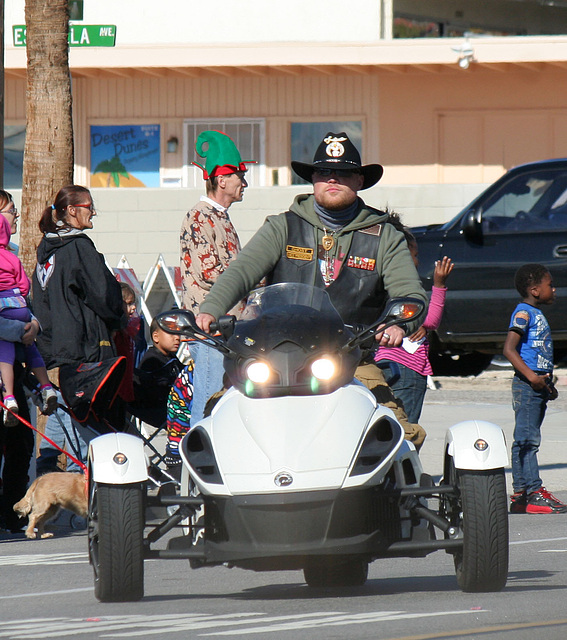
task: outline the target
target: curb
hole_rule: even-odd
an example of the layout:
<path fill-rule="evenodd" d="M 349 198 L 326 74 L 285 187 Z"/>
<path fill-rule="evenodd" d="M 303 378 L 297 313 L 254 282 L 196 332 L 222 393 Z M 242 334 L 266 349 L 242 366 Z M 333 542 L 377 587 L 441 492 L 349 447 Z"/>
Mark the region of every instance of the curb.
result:
<path fill-rule="evenodd" d="M 512 368 L 507 368 L 496 370 L 487 370 L 476 376 L 433 376 L 433 380 L 438 389 L 472 389 L 476 388 L 495 389 L 493 390 L 504 388 L 509 389 L 514 374 Z M 567 387 L 567 373 L 564 369 L 554 370 L 555 382 L 556 387 Z"/>

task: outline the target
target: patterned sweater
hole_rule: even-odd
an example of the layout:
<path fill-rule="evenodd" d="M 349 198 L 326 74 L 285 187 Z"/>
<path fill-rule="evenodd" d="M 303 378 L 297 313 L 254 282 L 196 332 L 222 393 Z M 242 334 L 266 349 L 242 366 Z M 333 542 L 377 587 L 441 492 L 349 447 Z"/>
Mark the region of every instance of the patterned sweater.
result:
<path fill-rule="evenodd" d="M 218 277 L 236 256 L 241 248 L 237 233 L 228 216 L 228 211 L 208 198 L 202 197 L 200 202 L 188 212 L 183 221 L 180 236 L 182 288 L 182 306 L 198 314 L 200 305 Z M 239 303 L 230 313 L 237 314 L 242 311 L 243 304 Z"/>

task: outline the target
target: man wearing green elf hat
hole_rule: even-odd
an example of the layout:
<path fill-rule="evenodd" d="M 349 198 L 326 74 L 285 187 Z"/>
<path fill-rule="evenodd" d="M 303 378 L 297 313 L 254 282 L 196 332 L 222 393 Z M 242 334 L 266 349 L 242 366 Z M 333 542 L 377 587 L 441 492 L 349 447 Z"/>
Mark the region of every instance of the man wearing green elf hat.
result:
<path fill-rule="evenodd" d="M 247 182 L 245 178 L 246 164 L 254 161 L 243 161 L 237 147 L 229 136 L 220 131 L 204 131 L 197 137 L 196 148 L 197 154 L 205 159 L 204 166 L 193 163 L 201 169 L 206 183 L 206 194 L 186 215 L 182 224 L 180 237 L 182 288 L 182 306 L 197 313 L 201 304 L 218 277 L 236 256 L 241 247 L 237 233 L 229 217 L 228 211 L 232 203 L 242 201 Z M 194 423 L 202 417 L 207 398 L 222 388 L 223 369 L 222 355 L 204 345 L 192 345 L 190 349 L 195 364 L 194 387 L 191 422 Z M 238 314 L 243 308 L 243 303 L 238 303 L 230 312 Z"/>

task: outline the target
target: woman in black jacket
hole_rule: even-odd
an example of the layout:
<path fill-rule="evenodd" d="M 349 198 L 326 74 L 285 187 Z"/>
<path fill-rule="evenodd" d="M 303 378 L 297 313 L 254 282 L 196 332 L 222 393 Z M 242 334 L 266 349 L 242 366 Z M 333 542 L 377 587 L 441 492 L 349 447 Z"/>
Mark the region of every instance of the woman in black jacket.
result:
<path fill-rule="evenodd" d="M 96 249 L 92 241 L 83 231 L 93 228 L 92 218 L 96 215 L 91 194 L 84 186 L 71 185 L 63 188 L 57 193 L 53 204 L 43 211 L 39 224 L 43 237 L 37 249 L 38 262 L 32 278 L 34 313 L 41 323 L 42 330 L 36 342 L 48 369 L 59 368 L 59 383 L 69 380 L 65 400 L 77 416 L 77 408 L 73 403 L 88 396 L 83 385 L 84 381 L 77 382 L 75 376 L 78 365 L 85 363 L 96 363 L 116 357 L 116 351 L 112 333 L 126 325 L 120 285 L 105 263 L 104 257 Z M 47 442 L 42 441 L 37 471 L 43 473 L 56 469 L 57 453 Z M 47 419 L 46 433 L 54 442 L 66 442 L 58 420 Z M 76 452 L 86 455 L 86 431 L 74 430 Z M 120 426 L 121 414 L 114 414 L 115 424 Z M 64 414 L 59 417 L 67 421 Z M 85 406 L 89 406 L 90 397 Z M 95 371 L 103 368 L 95 367 Z"/>
<path fill-rule="evenodd" d="M 39 225 L 44 235 L 37 249 L 37 265 L 33 277 L 33 310 L 42 325 L 42 332 L 36 341 L 49 369 L 68 364 L 103 361 L 116 355 L 112 332 L 125 326 L 126 318 L 124 313 L 120 285 L 106 265 L 102 254 L 97 251 L 92 240 L 83 232 L 93 227 L 92 218 L 96 215 L 90 191 L 83 186 L 69 185 L 59 191 L 53 204 L 44 210 Z"/>

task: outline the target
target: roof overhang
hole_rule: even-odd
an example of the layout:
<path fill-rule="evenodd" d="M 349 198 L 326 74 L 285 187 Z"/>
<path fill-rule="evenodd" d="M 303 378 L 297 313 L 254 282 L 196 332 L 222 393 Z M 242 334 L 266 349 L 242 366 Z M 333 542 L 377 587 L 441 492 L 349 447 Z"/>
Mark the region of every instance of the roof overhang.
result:
<path fill-rule="evenodd" d="M 131 46 L 119 46 L 111 48 L 70 48 L 70 64 L 73 77 L 131 77 L 142 76 L 159 77 L 270 76 L 274 75 L 283 76 L 391 73 L 463 73 L 458 63 L 463 51 L 472 50 L 472 58 L 467 73 L 483 69 L 498 72 L 519 68 L 536 72 L 551 67 L 567 68 L 567 36 L 526 36 L 522 37 L 496 37 L 390 40 L 373 43 L 262 43 L 193 45 L 187 44 Z M 5 51 L 5 73 L 7 77 L 26 77 L 26 50 L 12 47 Z"/>

